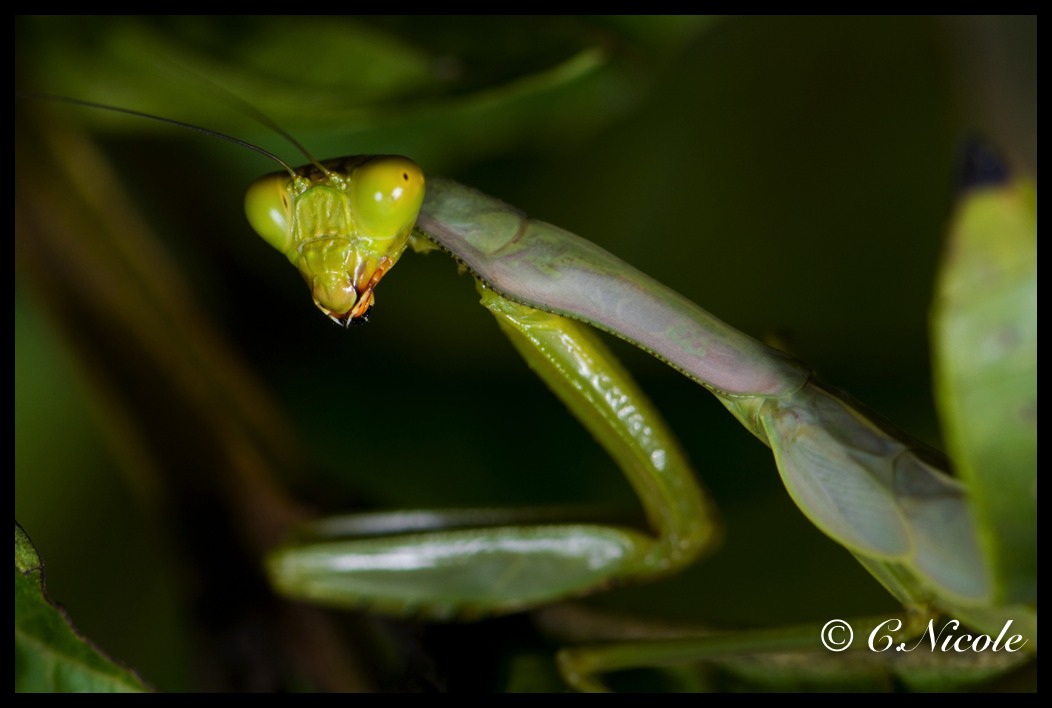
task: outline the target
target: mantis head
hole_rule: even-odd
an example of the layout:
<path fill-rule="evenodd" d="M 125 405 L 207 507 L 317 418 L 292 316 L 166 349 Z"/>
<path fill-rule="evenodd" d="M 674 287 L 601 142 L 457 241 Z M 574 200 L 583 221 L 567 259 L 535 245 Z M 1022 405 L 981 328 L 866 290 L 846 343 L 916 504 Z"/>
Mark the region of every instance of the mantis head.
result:
<path fill-rule="evenodd" d="M 405 250 L 424 197 L 425 182 L 422 170 L 410 159 L 397 156 L 358 156 L 331 160 L 298 168 L 293 175 L 275 172 L 256 181 L 249 189 L 245 201 L 246 216 L 256 233 L 287 257 L 305 278 L 317 306 L 341 326 L 363 321 L 374 300 L 374 289 L 385 273 L 394 265 Z"/>
<path fill-rule="evenodd" d="M 135 110 L 68 97 L 45 94 L 19 94 L 32 98 L 54 101 L 140 117 L 206 134 L 257 152 L 284 168 L 284 172 L 273 173 L 257 180 L 246 193 L 245 208 L 250 225 L 265 241 L 288 257 L 306 279 L 317 307 L 341 326 L 363 321 L 374 300 L 373 289 L 405 250 L 424 198 L 425 182 L 421 168 L 409 158 L 388 155 L 347 157 L 318 162 L 296 139 L 263 114 L 248 106 L 247 110 L 257 120 L 292 142 L 312 163 L 296 169 L 277 156 L 260 147 L 212 129 Z"/>

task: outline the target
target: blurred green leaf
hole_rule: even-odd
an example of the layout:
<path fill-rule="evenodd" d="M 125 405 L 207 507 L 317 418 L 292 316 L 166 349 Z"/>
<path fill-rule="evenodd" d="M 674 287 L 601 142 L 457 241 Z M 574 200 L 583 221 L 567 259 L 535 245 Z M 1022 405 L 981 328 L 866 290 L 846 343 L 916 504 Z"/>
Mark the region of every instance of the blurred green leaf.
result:
<path fill-rule="evenodd" d="M 344 152 L 350 144 L 359 152 L 374 151 L 369 144 L 390 135 L 411 136 L 402 149 L 419 161 L 464 159 L 544 138 L 571 142 L 622 115 L 645 94 L 650 72 L 711 24 L 706 18 L 670 18 L 660 21 L 589 18 L 434 17 L 426 20 L 394 16 L 358 18 L 148 18 L 20 18 L 16 39 L 34 58 L 20 67 L 22 88 L 78 97 L 141 110 L 245 136 L 246 115 L 241 99 L 309 143 L 318 135 L 338 135 Z M 166 131 L 161 125 L 94 112 L 83 121 L 133 134 Z M 256 127 L 251 139 L 273 142 L 273 135 Z M 445 136 L 441 141 L 414 138 L 422 133 Z M 45 43 L 49 52 L 34 50 Z"/>
<path fill-rule="evenodd" d="M 1037 236 L 1036 187 L 1022 179 L 968 189 L 959 203 L 948 240 L 932 315 L 933 351 L 937 396 L 944 434 L 961 478 L 969 485 L 984 535 L 981 540 L 998 584 L 998 596 L 1004 604 L 1037 602 L 1037 268 Z"/>

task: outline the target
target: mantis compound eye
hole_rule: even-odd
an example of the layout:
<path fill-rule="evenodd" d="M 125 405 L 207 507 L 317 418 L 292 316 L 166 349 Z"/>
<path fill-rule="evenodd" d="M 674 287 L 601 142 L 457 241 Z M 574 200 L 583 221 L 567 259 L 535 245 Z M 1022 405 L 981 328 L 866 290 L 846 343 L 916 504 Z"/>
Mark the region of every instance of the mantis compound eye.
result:
<path fill-rule="evenodd" d="M 376 238 L 386 238 L 405 233 L 412 228 L 422 203 L 425 191 L 425 182 L 422 170 L 416 163 L 407 158 L 395 156 L 383 156 L 372 159 L 354 169 L 350 194 L 352 212 L 364 235 Z"/>
<path fill-rule="evenodd" d="M 293 198 L 288 189 L 290 178 L 288 174 L 276 173 L 260 178 L 251 185 L 245 197 L 245 212 L 251 226 L 265 241 L 280 252 L 289 255 L 289 251 L 294 248 L 294 238 L 291 227 L 293 208 Z"/>

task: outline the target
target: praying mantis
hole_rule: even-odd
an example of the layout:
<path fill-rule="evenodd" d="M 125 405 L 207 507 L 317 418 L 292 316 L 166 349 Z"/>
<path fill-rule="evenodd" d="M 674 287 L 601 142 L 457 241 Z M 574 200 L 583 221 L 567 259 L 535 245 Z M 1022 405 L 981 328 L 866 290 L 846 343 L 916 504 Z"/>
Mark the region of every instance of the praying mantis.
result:
<path fill-rule="evenodd" d="M 428 185 L 431 189 L 430 194 L 439 196 L 452 194 L 456 194 L 457 187 L 441 183 L 435 180 L 429 180 Z M 447 222 L 448 213 L 440 208 L 438 211 L 439 216 L 437 217 L 432 214 L 428 217 L 428 211 L 425 207 L 425 218 L 424 225 L 425 233 L 428 228 L 434 229 L 434 224 Z M 490 203 L 490 208 L 498 213 L 513 214 L 513 210 L 498 204 Z M 303 546 L 298 546 L 295 551 L 305 553 Z M 427 226 L 427 219 L 431 218 L 430 226 Z M 280 579 L 281 570 L 275 573 Z M 743 417 L 748 417 L 748 413 L 741 413 Z M 295 594 L 296 590 L 292 587 L 291 592 Z M 387 288 L 392 288 L 394 285 L 388 285 Z M 378 310 L 378 316 L 382 310 Z M 791 366 L 786 370 L 792 370 Z M 394 272 L 398 274 L 397 268 Z M 781 377 L 784 379 L 790 377 Z M 396 277 L 391 275 L 391 278 Z"/>
<path fill-rule="evenodd" d="M 1036 644 L 1036 618 L 1027 605 L 1036 599 L 1031 550 L 999 548 L 1009 576 L 995 579 L 972 493 L 904 442 L 867 420 L 858 407 L 815 381 L 806 368 L 719 322 L 708 313 L 586 241 L 453 182 L 437 181 L 426 200 L 422 171 L 404 158 L 378 157 L 320 163 L 261 179 L 249 191 L 245 208 L 256 231 L 300 268 L 321 311 L 341 325 L 366 317 L 376 286 L 406 248 L 413 230 L 450 253 L 476 278 L 483 301 L 526 359 L 620 463 L 646 508 L 652 536 L 617 527 L 573 525 L 473 526 L 484 519 L 448 513 L 321 521 L 270 559 L 271 578 L 284 594 L 317 602 L 444 618 L 512 611 L 605 588 L 620 581 L 659 576 L 694 561 L 714 535 L 710 509 L 664 424 L 615 362 L 570 317 L 602 328 L 646 349 L 710 390 L 753 434 L 773 449 L 786 489 L 811 521 L 846 548 L 911 612 L 955 615 L 992 636 L 1015 621 Z M 978 201 L 1008 199 L 1003 227 L 1020 229 L 1021 251 L 1005 256 L 1007 271 L 1024 274 L 1023 293 L 1007 293 L 1007 300 L 1032 302 L 1036 282 L 1027 251 L 1036 233 L 1026 190 L 999 195 L 1000 184 Z M 624 666 L 605 649 L 563 654 L 564 673 L 577 688 L 600 688 L 589 672 Z M 1025 456 L 1022 468 L 1012 470 L 1013 513 L 1025 513 L 1036 470 Z M 1010 359 L 1037 361 L 1014 346 L 1032 347 L 1037 330 L 1009 323 Z M 991 379 L 1024 377 L 1015 416 L 1031 407 L 1032 378 L 1012 369 L 992 372 Z M 945 387 L 959 386 L 958 364 L 946 363 Z M 948 276 L 946 307 L 953 311 L 957 276 Z M 946 334 L 945 348 L 961 346 L 960 334 Z M 997 209 L 969 204 L 964 211 Z"/>

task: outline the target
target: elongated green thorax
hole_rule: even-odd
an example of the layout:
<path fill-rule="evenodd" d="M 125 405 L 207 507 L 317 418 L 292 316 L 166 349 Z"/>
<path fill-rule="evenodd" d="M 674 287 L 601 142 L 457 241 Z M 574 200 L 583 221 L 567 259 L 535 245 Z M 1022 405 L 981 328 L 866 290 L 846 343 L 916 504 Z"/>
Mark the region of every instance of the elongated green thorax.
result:
<path fill-rule="evenodd" d="M 420 167 L 407 158 L 395 156 L 360 156 L 335 159 L 297 169 L 295 178 L 286 173 L 273 173 L 253 183 L 246 196 L 246 214 L 252 226 L 267 242 L 287 256 L 305 278 L 317 306 L 341 326 L 364 318 L 374 302 L 374 288 L 386 272 L 393 266 L 404 251 L 424 197 L 425 181 Z"/>

